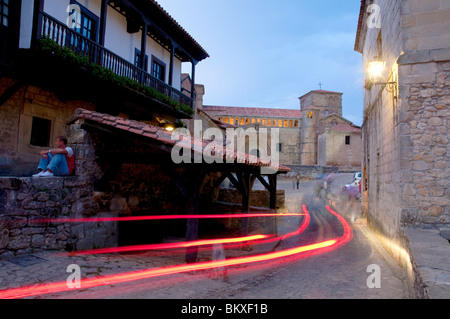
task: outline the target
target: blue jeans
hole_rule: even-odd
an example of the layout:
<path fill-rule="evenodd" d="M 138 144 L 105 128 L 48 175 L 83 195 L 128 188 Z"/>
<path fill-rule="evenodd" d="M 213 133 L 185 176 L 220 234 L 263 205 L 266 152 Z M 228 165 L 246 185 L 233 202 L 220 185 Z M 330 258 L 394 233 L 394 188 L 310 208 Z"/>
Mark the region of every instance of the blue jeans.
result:
<path fill-rule="evenodd" d="M 42 157 L 39 164 L 38 169 L 43 170 L 41 171 L 51 170 L 55 176 L 66 176 L 70 175 L 69 169 L 67 163 L 66 158 L 65 156 L 61 154 L 57 154 L 53 156 L 49 153 L 47 155 L 48 158 L 46 159 Z"/>

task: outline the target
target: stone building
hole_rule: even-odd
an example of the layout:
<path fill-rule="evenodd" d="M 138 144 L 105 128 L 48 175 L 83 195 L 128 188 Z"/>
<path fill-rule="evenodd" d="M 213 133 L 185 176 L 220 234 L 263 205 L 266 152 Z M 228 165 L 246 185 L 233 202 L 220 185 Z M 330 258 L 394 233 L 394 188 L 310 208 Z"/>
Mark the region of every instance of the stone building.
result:
<path fill-rule="evenodd" d="M 361 129 L 351 122 L 342 117 L 342 93 L 321 90 L 317 90 L 300 97 L 300 109 L 253 108 L 214 106 L 202 105 L 201 100 L 197 99 L 200 110 L 208 114 L 211 118 L 224 124 L 246 128 L 254 126 L 269 128 L 278 128 L 280 132 L 280 141 L 277 148 L 280 153 L 280 162 L 286 165 L 296 166 L 300 165 L 305 166 L 317 165 L 338 167 L 342 169 L 359 170 L 361 159 Z"/>
<path fill-rule="evenodd" d="M 266 210 L 277 209 L 276 179 L 278 174 L 288 173 L 289 169 L 245 154 L 218 150 L 223 158 L 231 157 L 234 161 L 220 165 L 206 165 L 205 160 L 196 165 L 174 163 L 171 155 L 177 141 L 173 134 L 175 128 L 184 126 L 194 117 L 196 78 L 189 81 L 190 89 L 185 87 L 181 74 L 181 63 L 191 63 L 193 76 L 196 64 L 210 56 L 156 1 L 112 0 L 86 0 L 81 3 L 70 0 L 24 0 L 19 1 L 1 1 L 0 50 L 0 257 L 23 254 L 41 249 L 70 251 L 157 242 L 171 233 L 192 242 L 200 236 L 212 236 L 217 228 L 207 227 L 197 219 L 187 218 L 178 222 L 145 222 L 65 223 L 52 222 L 57 218 L 124 217 L 148 215 L 192 215 L 211 210 L 218 188 L 227 177 L 240 193 L 241 205 L 231 205 L 233 211 L 249 212 L 253 182 L 263 178 L 265 168 L 271 171 L 264 195 L 268 203 Z M 67 135 L 75 156 L 75 176 L 40 179 L 30 177 L 36 172 L 41 150 L 50 148 L 58 135 Z M 202 152 L 207 142 L 189 137 L 185 146 L 193 156 Z M 240 222 L 242 234 L 246 235 L 252 230 L 250 222 L 244 217 Z M 186 261 L 194 262 L 197 256 L 195 250 L 187 249 Z M 217 203 L 217 211 L 231 209 Z M 212 125 L 218 125 L 212 119 L 204 117 Z"/>
<path fill-rule="evenodd" d="M 67 132 L 67 119 L 80 107 L 150 122 L 157 126 L 177 126 L 180 119 L 192 117 L 193 95 L 181 93 L 181 69 L 183 63 L 190 63 L 194 72 L 196 64 L 210 55 L 155 1 L 132 3 L 128 1 L 91 0 L 80 3 L 68 0 L 24 0 L 20 1 L 0 2 L 4 9 L 2 15 L 1 40 L 7 44 L 1 50 L 0 107 L 1 134 L 0 145 L 0 175 L 28 176 L 35 171 L 41 149 L 52 144 L 56 136 L 63 135 Z"/>
<path fill-rule="evenodd" d="M 382 0 L 363 0 L 354 49 L 362 54 L 365 80 L 364 98 L 363 151 L 363 209 L 372 228 L 399 245 L 404 246 L 403 226 L 439 227 L 450 223 L 450 159 L 448 130 L 450 118 L 450 2 L 438 0 L 400 0 L 396 1 Z M 382 66 L 377 74 L 373 66 Z"/>

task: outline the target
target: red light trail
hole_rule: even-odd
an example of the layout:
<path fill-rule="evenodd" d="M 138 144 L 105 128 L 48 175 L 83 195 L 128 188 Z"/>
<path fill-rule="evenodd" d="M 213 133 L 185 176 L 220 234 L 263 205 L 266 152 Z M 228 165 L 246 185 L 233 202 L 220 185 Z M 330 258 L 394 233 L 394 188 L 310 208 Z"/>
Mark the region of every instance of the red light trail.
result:
<path fill-rule="evenodd" d="M 269 253 L 220 261 L 204 262 L 195 264 L 179 265 L 145 270 L 119 274 L 111 275 L 98 278 L 85 279 L 81 281 L 81 285 L 82 289 L 94 288 L 100 286 L 116 284 L 133 281 L 194 271 L 211 269 L 215 268 L 257 263 L 288 257 L 300 257 L 307 253 L 315 253 L 315 254 L 327 252 L 337 249 L 351 241 L 353 237 L 353 231 L 350 225 L 344 218 L 334 211 L 328 206 L 326 206 L 327 210 L 336 217 L 341 223 L 343 227 L 343 234 L 341 237 L 314 244 L 297 247 L 276 252 Z M 39 295 L 76 290 L 68 288 L 66 282 L 60 282 L 35 286 L 11 289 L 0 291 L 0 298 L 5 299 L 24 298 Z M 300 229 L 306 224 L 305 221 Z"/>
<path fill-rule="evenodd" d="M 303 214 L 292 214 L 296 216 L 306 216 L 298 230 L 287 234 L 283 236 L 271 238 L 274 235 L 258 235 L 228 239 L 200 240 L 201 241 L 162 244 L 142 245 L 130 246 L 116 247 L 83 251 L 58 254 L 59 255 L 70 255 L 68 256 L 84 255 L 107 254 L 154 250 L 175 249 L 201 246 L 205 246 L 217 244 L 225 244 L 227 249 L 236 247 L 236 245 L 230 245 L 239 243 L 252 241 L 252 244 L 260 244 L 273 242 L 283 240 L 303 233 L 309 225 L 310 221 L 310 215 L 305 205 L 303 205 Z"/>
<path fill-rule="evenodd" d="M 31 220 L 30 223 L 71 223 L 94 222 L 116 222 L 139 221 L 171 220 L 182 219 L 216 219 L 239 218 L 246 218 L 269 217 L 289 217 L 302 216 L 305 214 L 286 213 L 288 214 L 263 214 L 251 213 L 247 214 L 224 214 L 202 215 L 169 215 L 149 216 L 115 217 L 93 218 L 65 218 L 43 219 L 39 219 Z"/>
<path fill-rule="evenodd" d="M 219 244 L 232 244 L 236 243 L 253 241 L 266 239 L 274 236 L 272 235 L 253 235 L 255 236 L 240 237 L 236 238 L 224 239 L 219 239 L 203 240 L 188 242 L 173 243 L 144 245 L 130 246 L 116 247 L 83 251 L 67 253 L 67 255 L 73 256 L 76 255 L 108 254 L 112 253 L 131 252 L 150 250 L 174 249 L 191 247 L 212 245 Z"/>

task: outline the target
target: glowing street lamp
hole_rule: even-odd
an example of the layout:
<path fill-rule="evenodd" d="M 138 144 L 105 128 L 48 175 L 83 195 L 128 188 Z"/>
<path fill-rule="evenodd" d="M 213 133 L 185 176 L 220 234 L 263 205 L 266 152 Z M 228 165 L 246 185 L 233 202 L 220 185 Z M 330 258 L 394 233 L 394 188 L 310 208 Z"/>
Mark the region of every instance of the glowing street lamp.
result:
<path fill-rule="evenodd" d="M 381 82 L 382 77 L 386 64 L 386 62 L 382 61 L 372 61 L 368 63 L 368 67 L 369 77 L 371 81 L 375 84 Z"/>
<path fill-rule="evenodd" d="M 386 62 L 376 58 L 372 61 L 368 62 L 367 67 L 369 76 L 369 80 L 366 84 L 366 88 L 370 89 L 373 85 L 384 85 L 387 91 L 394 94 L 394 99 L 397 99 L 397 90 L 398 84 L 396 81 L 390 82 L 382 82 L 383 77 L 383 73 L 386 67 Z"/>

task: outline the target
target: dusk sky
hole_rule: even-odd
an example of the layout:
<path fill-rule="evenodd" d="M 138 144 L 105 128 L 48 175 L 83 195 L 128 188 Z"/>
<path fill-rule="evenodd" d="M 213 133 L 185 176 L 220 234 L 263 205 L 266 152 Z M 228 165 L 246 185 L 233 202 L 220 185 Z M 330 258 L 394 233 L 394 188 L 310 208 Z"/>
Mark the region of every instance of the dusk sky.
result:
<path fill-rule="evenodd" d="M 322 89 L 344 93 L 343 100 L 343 115 L 358 125 L 362 125 L 363 111 L 363 94 L 362 61 L 361 55 L 354 51 L 354 47 L 361 0 L 332 1 L 281 0 L 277 1 L 261 0 L 157 0 L 161 5 L 190 34 L 199 42 L 211 57 L 199 63 L 196 69 L 196 83 L 204 84 L 206 92 L 204 99 L 204 105 L 284 108 L 299 109 L 299 97 L 313 90 L 319 89 L 319 83 L 323 84 Z M 190 63 L 182 70 L 190 74 Z"/>

